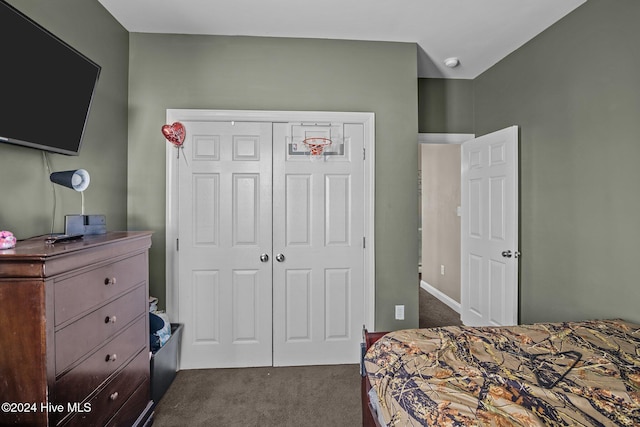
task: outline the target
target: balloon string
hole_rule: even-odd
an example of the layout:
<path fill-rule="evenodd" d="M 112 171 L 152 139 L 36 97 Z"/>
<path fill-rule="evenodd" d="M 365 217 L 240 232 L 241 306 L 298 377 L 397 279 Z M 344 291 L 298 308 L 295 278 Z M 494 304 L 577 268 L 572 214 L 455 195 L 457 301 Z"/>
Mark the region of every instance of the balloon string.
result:
<path fill-rule="evenodd" d="M 187 164 L 188 167 L 189 165 L 187 159 L 187 157 L 184 152 L 184 148 L 185 147 L 181 146 L 179 147 L 179 151 L 182 150 L 183 155 L 183 159 L 184 159 L 186 164 Z"/>

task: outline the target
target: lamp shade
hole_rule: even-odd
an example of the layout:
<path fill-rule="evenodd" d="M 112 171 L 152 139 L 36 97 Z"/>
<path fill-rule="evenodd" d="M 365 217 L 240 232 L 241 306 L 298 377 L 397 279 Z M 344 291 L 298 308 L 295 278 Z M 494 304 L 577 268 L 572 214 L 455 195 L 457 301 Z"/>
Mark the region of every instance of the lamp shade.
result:
<path fill-rule="evenodd" d="M 81 192 L 87 189 L 90 182 L 90 178 L 89 174 L 86 170 L 82 169 L 77 170 L 63 171 L 59 172 L 55 172 L 50 175 L 50 180 L 55 183 L 72 189 L 76 191 Z"/>

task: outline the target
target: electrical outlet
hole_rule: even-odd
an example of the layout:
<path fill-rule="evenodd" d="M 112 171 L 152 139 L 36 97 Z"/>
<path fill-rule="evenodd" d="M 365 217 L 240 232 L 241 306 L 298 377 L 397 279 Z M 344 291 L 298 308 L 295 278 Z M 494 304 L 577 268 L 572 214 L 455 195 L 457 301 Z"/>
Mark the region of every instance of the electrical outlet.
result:
<path fill-rule="evenodd" d="M 404 305 L 396 305 L 395 308 L 395 319 L 398 320 L 404 320 Z"/>
<path fill-rule="evenodd" d="M 445 267 L 446 266 L 442 265 L 440 267 L 440 273 L 441 275 L 445 275 Z"/>

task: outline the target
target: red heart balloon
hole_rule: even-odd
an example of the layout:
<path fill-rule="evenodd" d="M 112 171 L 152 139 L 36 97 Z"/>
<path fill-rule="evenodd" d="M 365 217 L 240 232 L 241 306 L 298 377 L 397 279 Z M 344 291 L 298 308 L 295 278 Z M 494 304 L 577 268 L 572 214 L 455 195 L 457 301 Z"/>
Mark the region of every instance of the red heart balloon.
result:
<path fill-rule="evenodd" d="M 177 147 L 181 147 L 183 145 L 186 133 L 184 125 L 183 126 L 180 122 L 176 122 L 170 125 L 162 125 L 162 132 L 166 139 L 170 142 Z"/>

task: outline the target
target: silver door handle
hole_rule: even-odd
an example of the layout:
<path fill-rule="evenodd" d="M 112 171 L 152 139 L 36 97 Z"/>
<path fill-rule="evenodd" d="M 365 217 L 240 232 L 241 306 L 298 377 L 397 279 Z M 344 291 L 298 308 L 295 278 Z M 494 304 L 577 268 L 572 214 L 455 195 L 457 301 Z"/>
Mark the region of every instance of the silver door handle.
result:
<path fill-rule="evenodd" d="M 268 262 L 269 258 L 268 254 L 261 254 L 260 257 L 260 261 L 264 263 Z"/>
<path fill-rule="evenodd" d="M 277 254 L 276 257 L 276 261 L 281 262 L 283 262 L 285 260 L 285 256 L 282 254 Z"/>
<path fill-rule="evenodd" d="M 511 258 L 512 256 L 512 252 L 509 250 L 505 251 L 502 251 L 502 256 L 506 258 Z"/>

